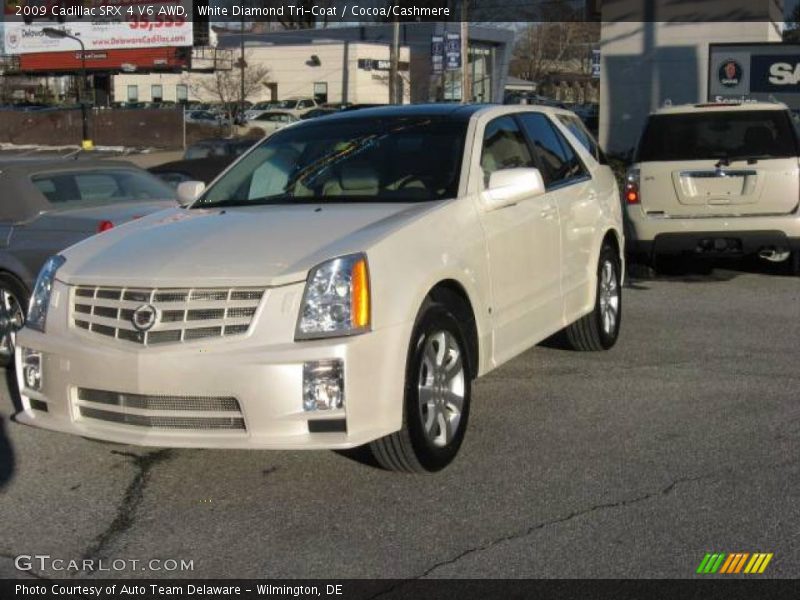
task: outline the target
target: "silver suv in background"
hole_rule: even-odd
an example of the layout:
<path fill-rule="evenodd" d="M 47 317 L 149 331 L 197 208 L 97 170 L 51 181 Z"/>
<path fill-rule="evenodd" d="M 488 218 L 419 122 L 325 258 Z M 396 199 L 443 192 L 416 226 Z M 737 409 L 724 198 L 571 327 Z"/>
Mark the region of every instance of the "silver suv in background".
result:
<path fill-rule="evenodd" d="M 785 105 L 774 103 L 749 103 L 745 104 L 705 104 L 666 107 L 652 114 L 646 122 L 624 190 L 632 254 L 657 268 L 672 258 L 681 256 L 710 257 L 758 255 L 767 260 L 780 262 L 789 260 L 792 274 L 800 274 L 800 175 L 798 138 L 790 113 Z"/>

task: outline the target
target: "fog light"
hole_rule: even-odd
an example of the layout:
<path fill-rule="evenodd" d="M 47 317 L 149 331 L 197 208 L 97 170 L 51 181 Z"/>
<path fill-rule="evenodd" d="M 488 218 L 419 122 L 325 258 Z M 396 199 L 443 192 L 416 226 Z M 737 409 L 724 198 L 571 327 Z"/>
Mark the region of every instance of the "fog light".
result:
<path fill-rule="evenodd" d="M 342 408 L 344 404 L 344 382 L 343 361 L 339 359 L 328 360 L 303 363 L 303 406 L 305 411 L 328 410 Z"/>
<path fill-rule="evenodd" d="M 40 352 L 24 348 L 21 351 L 22 375 L 24 387 L 30 390 L 36 391 L 40 391 L 42 386 L 42 356 Z"/>

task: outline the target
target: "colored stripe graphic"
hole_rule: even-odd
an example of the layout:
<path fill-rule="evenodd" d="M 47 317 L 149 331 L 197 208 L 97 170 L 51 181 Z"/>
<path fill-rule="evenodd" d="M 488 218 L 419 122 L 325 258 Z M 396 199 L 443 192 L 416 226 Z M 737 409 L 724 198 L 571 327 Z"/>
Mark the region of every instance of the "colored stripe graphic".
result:
<path fill-rule="evenodd" d="M 765 558 L 763 562 L 762 562 L 758 571 L 759 574 L 763 573 L 766 568 L 768 564 L 771 560 L 773 556 L 773 553 L 768 553 Z"/>
<path fill-rule="evenodd" d="M 723 573 L 733 573 L 737 567 L 741 558 L 742 554 L 740 553 L 731 553 L 731 560 L 728 568 L 721 572 Z"/>
<path fill-rule="evenodd" d="M 729 554 L 727 559 L 723 565 L 720 571 L 720 573 L 726 573 L 728 572 L 731 565 L 735 556 L 734 554 Z"/>
<path fill-rule="evenodd" d="M 759 574 L 763 573 L 775 554 L 771 553 L 741 553 L 706 553 L 701 562 L 697 568 L 696 573 L 701 574 Z"/>
<path fill-rule="evenodd" d="M 726 553 L 712 553 L 714 554 L 707 553 L 701 562 L 696 572 L 705 574 L 716 573 L 726 556 Z"/>
<path fill-rule="evenodd" d="M 760 563 L 762 562 L 765 555 L 759 553 L 755 553 L 750 560 L 744 570 L 744 573 L 747 574 L 757 572 L 758 567 L 760 567 Z"/>
<path fill-rule="evenodd" d="M 716 561 L 712 567 L 710 571 L 710 573 L 716 573 L 721 565 L 722 565 L 723 561 L 725 558 L 726 554 L 724 553 L 720 553 L 717 560 Z"/>
<path fill-rule="evenodd" d="M 739 561 L 736 565 L 735 571 L 733 571 L 733 572 L 738 574 L 742 569 L 745 563 L 745 562 L 749 556 L 749 553 L 742 553 Z"/>
<path fill-rule="evenodd" d="M 696 571 L 696 573 L 700 574 L 705 572 L 705 568 L 710 559 L 711 555 L 712 554 L 706 553 L 703 559 L 698 567 Z"/>

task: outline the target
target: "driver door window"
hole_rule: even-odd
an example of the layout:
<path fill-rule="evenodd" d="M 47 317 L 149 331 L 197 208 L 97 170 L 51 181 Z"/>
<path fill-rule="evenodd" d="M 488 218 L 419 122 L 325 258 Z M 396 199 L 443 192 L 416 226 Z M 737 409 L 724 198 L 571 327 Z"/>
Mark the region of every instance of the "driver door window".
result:
<path fill-rule="evenodd" d="M 512 168 L 532 168 L 536 165 L 521 130 L 512 116 L 498 118 L 490 122 L 485 129 L 481 161 L 483 174 L 484 188 L 488 187 L 489 179 L 492 173 L 498 170 Z"/>

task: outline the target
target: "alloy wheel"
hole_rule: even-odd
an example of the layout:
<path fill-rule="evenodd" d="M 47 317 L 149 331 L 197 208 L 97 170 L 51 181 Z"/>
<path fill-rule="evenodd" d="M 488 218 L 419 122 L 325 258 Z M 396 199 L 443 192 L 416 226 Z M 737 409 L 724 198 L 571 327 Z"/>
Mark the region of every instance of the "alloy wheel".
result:
<path fill-rule="evenodd" d="M 16 333 L 24 324 L 25 315 L 24 310 L 16 296 L 6 289 L 0 288 L 0 358 L 8 360 L 13 356 L 15 345 Z"/>
<path fill-rule="evenodd" d="M 620 296 L 618 280 L 616 270 L 616 265 L 610 260 L 604 260 L 602 267 L 600 277 L 599 299 L 601 323 L 604 333 L 610 336 L 614 335 L 617 326 L 620 304 Z"/>
<path fill-rule="evenodd" d="M 433 445 L 441 448 L 446 446 L 454 439 L 460 423 L 464 406 L 465 388 L 465 371 L 462 351 L 454 335 L 448 331 L 440 330 L 429 335 L 425 341 L 419 372 L 418 395 L 424 433 L 428 441 Z"/>

